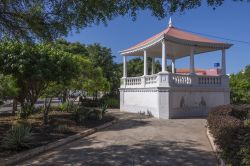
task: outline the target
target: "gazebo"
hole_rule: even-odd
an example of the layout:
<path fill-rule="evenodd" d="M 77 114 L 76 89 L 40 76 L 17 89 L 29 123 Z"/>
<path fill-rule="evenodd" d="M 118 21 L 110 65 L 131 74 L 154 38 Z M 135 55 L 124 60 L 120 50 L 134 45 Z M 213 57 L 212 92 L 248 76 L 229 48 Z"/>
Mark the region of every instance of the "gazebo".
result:
<path fill-rule="evenodd" d="M 198 116 L 208 115 L 207 114 L 211 107 L 230 103 L 230 97 L 229 80 L 226 74 L 226 49 L 230 48 L 232 44 L 220 42 L 186 32 L 173 26 L 171 19 L 170 18 L 168 27 L 163 31 L 148 39 L 132 47 L 120 52 L 123 57 L 123 77 L 121 78 L 120 97 L 120 109 L 124 111 L 133 112 L 144 112 L 158 118 L 163 118 L 167 119 L 174 118 Z M 216 76 L 200 75 L 196 75 L 195 70 L 195 55 L 212 51 L 221 51 L 221 70 L 220 75 Z M 127 56 L 144 56 L 144 75 L 139 77 L 127 77 Z M 190 66 L 190 74 L 175 74 L 175 61 L 186 56 L 189 56 Z M 161 57 L 162 72 L 155 73 L 155 58 L 158 58 Z M 152 61 L 152 70 L 151 75 L 148 74 L 147 57 L 151 57 Z M 172 72 L 168 72 L 166 69 L 167 60 L 171 60 L 171 64 Z"/>

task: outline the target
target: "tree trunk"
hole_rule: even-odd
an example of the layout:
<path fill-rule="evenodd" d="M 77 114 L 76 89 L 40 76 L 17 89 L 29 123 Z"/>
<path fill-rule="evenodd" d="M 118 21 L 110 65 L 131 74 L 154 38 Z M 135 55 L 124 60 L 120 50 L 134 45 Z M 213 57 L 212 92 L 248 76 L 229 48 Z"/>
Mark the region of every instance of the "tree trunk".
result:
<path fill-rule="evenodd" d="M 48 114 L 49 112 L 52 99 L 51 97 L 47 103 L 47 98 L 45 98 L 44 104 L 43 119 L 43 124 L 44 126 L 48 125 Z"/>
<path fill-rule="evenodd" d="M 12 113 L 14 116 L 17 110 L 17 99 L 15 97 L 13 100 L 12 111 Z"/>
<path fill-rule="evenodd" d="M 63 90 L 62 102 L 65 103 L 67 99 L 67 90 L 65 90 L 64 92 Z"/>

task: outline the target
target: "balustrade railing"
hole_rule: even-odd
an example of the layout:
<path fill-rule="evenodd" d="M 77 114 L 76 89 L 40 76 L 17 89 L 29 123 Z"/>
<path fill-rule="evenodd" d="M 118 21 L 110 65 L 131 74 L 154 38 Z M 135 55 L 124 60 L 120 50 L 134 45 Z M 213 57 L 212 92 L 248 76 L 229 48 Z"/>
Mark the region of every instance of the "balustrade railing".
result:
<path fill-rule="evenodd" d="M 145 76 L 145 82 L 146 86 L 148 84 L 156 84 L 157 83 L 157 79 L 158 75 L 154 74 L 156 75 L 151 75 Z"/>
<path fill-rule="evenodd" d="M 193 75 L 185 75 L 179 74 L 165 73 L 162 73 L 158 74 L 150 75 L 138 77 L 132 77 L 122 78 L 121 81 L 122 81 L 121 86 L 123 88 L 135 88 L 154 87 L 159 87 L 157 86 L 165 87 L 163 86 L 170 87 L 186 87 L 184 86 L 193 87 L 219 87 L 228 86 L 228 78 L 225 76 L 213 76 Z"/>
<path fill-rule="evenodd" d="M 172 74 L 172 78 L 173 84 L 178 85 L 191 85 L 192 83 L 192 79 L 190 75 L 184 75 L 176 74 Z"/>
<path fill-rule="evenodd" d="M 198 79 L 198 84 L 201 85 L 220 85 L 222 82 L 221 77 L 217 76 L 199 76 Z"/>
<path fill-rule="evenodd" d="M 141 77 L 127 77 L 125 80 L 125 84 L 128 85 L 141 85 Z"/>

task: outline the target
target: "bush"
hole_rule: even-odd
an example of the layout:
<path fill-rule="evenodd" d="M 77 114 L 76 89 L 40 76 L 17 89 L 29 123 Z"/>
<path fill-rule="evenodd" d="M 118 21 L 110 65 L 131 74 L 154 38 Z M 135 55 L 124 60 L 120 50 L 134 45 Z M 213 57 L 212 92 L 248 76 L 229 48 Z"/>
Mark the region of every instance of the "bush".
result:
<path fill-rule="evenodd" d="M 75 122 L 79 124 L 80 123 L 84 123 L 85 121 L 88 117 L 91 111 L 91 110 L 84 107 L 79 107 L 79 108 L 74 110 L 72 116 L 73 114 L 73 120 L 74 118 Z"/>
<path fill-rule="evenodd" d="M 58 131 L 60 133 L 65 133 L 69 132 L 69 128 L 68 125 L 62 124 L 64 125 L 58 125 L 56 129 L 56 131 Z"/>
<path fill-rule="evenodd" d="M 245 125 L 244 126 L 244 121 L 247 117 L 248 110 L 240 106 L 235 106 L 230 105 L 226 106 L 220 106 L 213 109 L 209 114 L 207 120 L 210 131 L 213 135 L 215 139 L 215 142 L 221 150 L 221 155 L 229 165 L 245 165 L 250 163 L 250 159 L 249 155 L 250 149 L 249 150 L 250 144 L 250 127 Z"/>
<path fill-rule="evenodd" d="M 26 106 L 22 106 L 24 107 L 20 109 L 22 110 L 18 111 L 18 114 L 17 114 L 19 118 L 23 119 L 27 119 L 28 117 L 34 113 L 34 107 L 28 105 L 24 105 Z"/>
<path fill-rule="evenodd" d="M 70 111 L 74 112 L 77 108 L 77 107 L 76 103 L 75 105 L 73 101 L 68 101 L 66 102 L 65 102 L 60 105 L 59 105 L 57 110 L 70 112 Z"/>
<path fill-rule="evenodd" d="M 109 107 L 107 108 L 119 108 L 120 107 L 120 103 L 119 99 L 113 97 L 111 98 L 104 99 L 104 103 Z"/>
<path fill-rule="evenodd" d="M 31 135 L 31 128 L 29 124 L 28 126 L 26 122 L 20 122 L 22 123 L 16 122 L 18 123 L 13 124 L 12 128 L 8 131 L 6 136 L 3 139 L 3 147 L 7 149 L 18 150 L 20 150 L 24 148 L 28 148 L 29 147 L 27 141 L 28 143 L 29 138 Z"/>
<path fill-rule="evenodd" d="M 105 115 L 107 111 L 108 106 L 105 104 L 103 104 L 100 109 L 91 109 L 91 111 L 89 113 L 87 118 L 93 120 L 102 120 Z"/>
<path fill-rule="evenodd" d="M 98 99 L 97 100 L 87 99 L 83 99 L 79 102 L 81 102 L 81 106 L 88 107 L 98 107 L 102 104 L 102 100 Z"/>

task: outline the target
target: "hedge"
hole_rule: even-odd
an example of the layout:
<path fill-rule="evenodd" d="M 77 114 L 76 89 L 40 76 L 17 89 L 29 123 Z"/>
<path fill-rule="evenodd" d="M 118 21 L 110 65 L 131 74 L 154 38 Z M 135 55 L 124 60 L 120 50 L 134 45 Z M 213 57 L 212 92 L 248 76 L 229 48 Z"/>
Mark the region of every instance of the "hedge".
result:
<path fill-rule="evenodd" d="M 227 163 L 227 164 L 235 166 L 244 165 L 250 165 L 250 126 L 243 123 L 248 117 L 249 112 L 249 107 L 241 106 L 227 105 L 225 106 L 220 106 L 213 109 L 210 112 L 207 119 L 208 125 L 210 131 L 213 135 L 215 139 L 215 143 L 217 144 L 221 151 L 221 155 Z"/>

